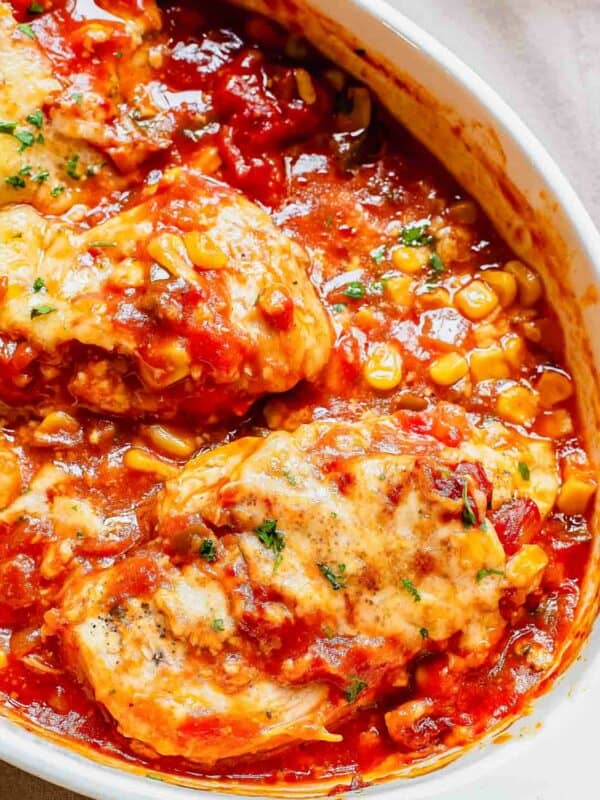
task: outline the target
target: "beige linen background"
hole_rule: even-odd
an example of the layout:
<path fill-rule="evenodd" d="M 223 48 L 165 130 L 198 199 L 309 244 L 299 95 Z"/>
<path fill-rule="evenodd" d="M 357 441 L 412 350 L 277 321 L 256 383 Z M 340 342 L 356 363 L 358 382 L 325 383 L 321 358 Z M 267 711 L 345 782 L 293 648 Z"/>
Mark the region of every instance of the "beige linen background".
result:
<path fill-rule="evenodd" d="M 495 88 L 520 115 L 543 142 L 569 178 L 597 224 L 600 224 L 600 0 L 391 0 L 392 4 L 433 34 L 453 50 Z M 0 762 L 0 800 L 77 800 L 78 795 L 49 785 Z M 529 785 L 518 788 L 508 774 L 501 777 L 507 780 L 504 797 L 536 799 L 566 797 L 558 785 L 548 782 L 541 770 Z M 570 762 L 569 773 L 576 773 L 576 765 Z M 585 752 L 579 749 L 584 765 Z M 495 789 L 502 791 L 497 778 Z"/>

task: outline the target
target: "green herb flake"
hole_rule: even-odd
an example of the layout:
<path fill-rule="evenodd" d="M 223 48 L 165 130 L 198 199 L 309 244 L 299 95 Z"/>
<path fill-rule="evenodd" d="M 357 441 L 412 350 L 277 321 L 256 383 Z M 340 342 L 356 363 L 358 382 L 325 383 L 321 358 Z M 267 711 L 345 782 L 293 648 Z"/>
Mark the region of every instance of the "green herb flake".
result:
<path fill-rule="evenodd" d="M 336 303 L 331 306 L 331 309 L 333 313 L 340 313 L 347 309 L 347 305 L 344 303 Z"/>
<path fill-rule="evenodd" d="M 26 117 L 27 121 L 38 129 L 42 127 L 44 119 L 43 113 L 40 109 L 36 109 L 35 111 L 30 114 Z"/>
<path fill-rule="evenodd" d="M 352 299 L 360 299 L 364 297 L 365 293 L 365 288 L 362 283 L 356 281 L 348 283 L 344 291 L 344 295 Z"/>
<path fill-rule="evenodd" d="M 81 157 L 77 154 L 73 154 L 75 155 L 70 156 L 66 163 L 66 171 L 68 176 L 75 180 L 81 179 L 77 172 L 77 166 Z"/>
<path fill-rule="evenodd" d="M 419 631 L 420 635 L 422 639 L 426 639 L 429 638 L 429 632 L 427 628 L 423 627 L 421 627 Z"/>
<path fill-rule="evenodd" d="M 19 149 L 19 152 L 23 152 L 26 148 L 32 147 L 35 142 L 35 136 L 31 131 L 27 130 L 18 130 L 13 133 L 14 137 L 20 142 L 21 146 Z"/>
<path fill-rule="evenodd" d="M 33 319 L 38 317 L 47 315 L 58 310 L 48 305 L 42 305 L 32 308 L 30 312 L 30 318 Z"/>
<path fill-rule="evenodd" d="M 288 470 L 283 470 L 283 474 L 287 481 L 291 486 L 295 486 L 297 483 L 295 476 Z"/>
<path fill-rule="evenodd" d="M 16 128 L 16 123 L 12 122 L 0 121 L 0 133 L 13 134 Z"/>
<path fill-rule="evenodd" d="M 27 9 L 27 14 L 40 14 L 44 12 L 44 7 L 41 3 L 37 2 L 32 2 Z"/>
<path fill-rule="evenodd" d="M 76 533 L 76 537 L 78 540 L 82 540 L 84 537 L 84 535 L 82 531 L 77 531 Z"/>
<path fill-rule="evenodd" d="M 22 23 L 17 25 L 17 29 L 24 35 L 33 40 L 36 38 L 35 33 L 29 23 Z"/>
<path fill-rule="evenodd" d="M 151 773 L 146 773 L 145 777 L 148 779 L 158 781 L 160 782 L 164 782 L 164 779 L 156 775 L 150 774 Z"/>
<path fill-rule="evenodd" d="M 381 264 L 384 260 L 386 256 L 387 252 L 387 245 L 383 244 L 371 250 L 370 255 L 373 260 L 376 264 Z"/>
<path fill-rule="evenodd" d="M 77 92 L 73 94 L 72 93 L 71 97 L 75 104 L 80 105 L 81 105 L 83 101 L 83 97 L 82 93 Z"/>
<path fill-rule="evenodd" d="M 6 184 L 15 188 L 24 188 L 26 185 L 24 178 L 17 174 L 18 175 L 13 175 L 6 178 L 5 181 Z"/>
<path fill-rule="evenodd" d="M 429 226 L 429 220 L 422 222 L 416 222 L 410 223 L 404 227 L 400 233 L 400 239 L 403 244 L 408 247 L 417 247 L 429 245 L 434 242 L 434 237 L 426 233 Z"/>
<path fill-rule="evenodd" d="M 345 574 L 346 568 L 344 564 L 338 564 L 338 571 L 337 573 L 327 565 L 323 563 L 319 563 L 316 565 L 335 591 L 347 588 L 346 582 L 346 576 Z"/>
<path fill-rule="evenodd" d="M 359 678 L 354 678 L 346 689 L 344 693 L 348 703 L 354 703 L 357 699 L 360 694 L 367 688 L 367 683 Z"/>
<path fill-rule="evenodd" d="M 445 271 L 445 267 L 441 259 L 437 253 L 432 253 L 429 259 L 429 264 L 433 278 L 438 279 Z"/>
<path fill-rule="evenodd" d="M 213 540 L 208 538 L 204 538 L 201 542 L 199 550 L 199 556 L 203 558 L 206 562 L 212 562 L 216 561 L 217 557 L 215 548 L 215 544 Z"/>
<path fill-rule="evenodd" d="M 335 635 L 335 631 L 328 625 L 324 624 L 323 626 L 322 624 L 322 631 L 326 638 L 330 639 L 334 637 Z"/>
<path fill-rule="evenodd" d="M 370 284 L 368 288 L 369 295 L 381 295 L 384 290 L 384 283 L 383 279 L 378 281 L 375 281 Z"/>
<path fill-rule="evenodd" d="M 109 248 L 117 246 L 117 242 L 113 241 L 94 241 L 89 244 L 89 248 Z"/>
<path fill-rule="evenodd" d="M 277 530 L 277 521 L 272 519 L 267 519 L 260 525 L 253 530 L 261 542 L 267 549 L 272 551 L 275 557 L 274 566 L 274 572 L 282 561 L 282 552 L 285 546 L 285 542 L 283 534 Z"/>
<path fill-rule="evenodd" d="M 65 190 L 65 186 L 59 185 L 55 185 L 57 186 L 54 186 L 50 193 L 52 197 L 57 197 L 61 195 Z"/>
<path fill-rule="evenodd" d="M 414 602 L 421 602 L 421 596 L 419 592 L 412 582 L 408 579 L 404 578 L 401 582 L 402 587 L 413 597 Z"/>
<path fill-rule="evenodd" d="M 524 481 L 530 481 L 530 469 L 527 463 L 523 462 L 519 462 L 518 465 L 519 472 L 521 476 Z"/>
<path fill-rule="evenodd" d="M 18 174 L 22 176 L 30 176 L 32 171 L 32 167 L 30 165 L 26 165 L 20 169 Z"/>
<path fill-rule="evenodd" d="M 38 276 L 34 281 L 33 284 L 33 292 L 38 293 L 44 289 L 45 289 L 45 284 L 44 279 Z"/>
<path fill-rule="evenodd" d="M 34 182 L 41 184 L 47 181 L 50 175 L 48 171 L 46 170 L 42 170 L 36 174 L 33 178 Z"/>
<path fill-rule="evenodd" d="M 211 628 L 216 632 L 223 632 L 225 629 L 224 623 L 223 619 L 219 618 L 213 620 Z"/>
<path fill-rule="evenodd" d="M 487 577 L 492 575 L 503 576 L 504 574 L 503 570 L 489 569 L 482 569 L 477 572 L 476 576 L 476 580 L 478 583 Z"/>
<path fill-rule="evenodd" d="M 470 527 L 476 525 L 477 519 L 470 499 L 468 495 L 468 483 L 466 479 L 463 481 L 462 496 L 463 507 L 462 516 L 463 523 L 465 527 Z"/>

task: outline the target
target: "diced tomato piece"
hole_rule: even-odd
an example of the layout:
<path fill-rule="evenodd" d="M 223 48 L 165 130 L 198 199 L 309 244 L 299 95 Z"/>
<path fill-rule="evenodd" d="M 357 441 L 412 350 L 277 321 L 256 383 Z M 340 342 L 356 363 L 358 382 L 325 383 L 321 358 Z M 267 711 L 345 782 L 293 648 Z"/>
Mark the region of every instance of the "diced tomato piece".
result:
<path fill-rule="evenodd" d="M 0 562 L 0 602 L 14 608 L 24 608 L 35 603 L 37 599 L 37 592 L 39 582 L 35 563 L 32 558 L 23 554 L 19 554 L 13 557 Z"/>
<path fill-rule="evenodd" d="M 503 504 L 490 515 L 499 538 L 508 556 L 515 553 L 521 545 L 532 540 L 541 530 L 542 520 L 538 507 L 534 501 L 528 498 L 516 498 Z"/>

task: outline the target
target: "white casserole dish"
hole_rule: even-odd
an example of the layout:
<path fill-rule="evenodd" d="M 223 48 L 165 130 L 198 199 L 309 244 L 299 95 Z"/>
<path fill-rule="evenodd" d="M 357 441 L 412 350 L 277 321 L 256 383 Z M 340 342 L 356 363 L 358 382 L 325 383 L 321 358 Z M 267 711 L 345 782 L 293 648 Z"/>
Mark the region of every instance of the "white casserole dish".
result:
<path fill-rule="evenodd" d="M 539 270 L 566 332 L 568 362 L 579 387 L 579 398 L 590 454 L 600 462 L 598 428 L 600 401 L 597 372 L 600 367 L 600 338 L 595 334 L 600 327 L 600 236 L 560 170 L 514 113 L 463 63 L 414 24 L 380 0 L 312 0 L 309 7 L 299 0 L 240 0 L 242 4 L 298 27 L 334 61 L 352 71 L 375 91 L 395 116 L 440 159 L 459 181 L 479 201 L 517 254 Z M 509 737 L 503 734 L 501 746 L 483 742 L 441 771 L 376 785 L 364 793 L 379 798 L 474 800 L 485 792 L 486 800 L 501 798 L 558 800 L 579 790 L 583 797 L 592 797 L 592 748 L 600 706 L 600 629 L 589 639 L 584 656 L 578 655 L 579 644 L 586 635 L 597 610 L 597 581 L 600 544 L 597 540 L 576 628 L 578 641 L 564 651 L 562 665 L 579 658 L 551 690 L 535 704 L 534 714 L 514 724 Z M 179 800 L 214 796 L 213 792 L 176 786 L 92 760 L 25 729 L 24 724 L 0 718 L 0 758 L 37 775 L 91 797 L 106 800 Z M 291 787 L 287 795 L 310 796 L 310 787 Z M 237 793 L 259 794 L 261 790 L 238 787 Z"/>

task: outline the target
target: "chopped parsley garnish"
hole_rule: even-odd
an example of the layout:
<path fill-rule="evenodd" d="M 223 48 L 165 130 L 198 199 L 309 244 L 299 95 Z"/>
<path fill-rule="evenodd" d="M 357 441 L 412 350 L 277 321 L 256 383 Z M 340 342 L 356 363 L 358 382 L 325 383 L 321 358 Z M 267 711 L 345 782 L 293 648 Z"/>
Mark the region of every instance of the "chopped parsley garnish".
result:
<path fill-rule="evenodd" d="M 26 130 L 20 130 L 13 133 L 14 137 L 21 143 L 21 147 L 19 148 L 19 152 L 23 152 L 26 148 L 32 147 L 35 142 L 36 138 L 34 134 L 30 131 Z"/>
<path fill-rule="evenodd" d="M 530 480 L 530 469 L 527 463 L 523 462 L 519 462 L 518 467 L 520 474 L 523 480 L 528 481 Z"/>
<path fill-rule="evenodd" d="M 335 631 L 328 625 L 325 624 L 322 626 L 322 630 L 326 638 L 330 639 L 334 637 L 335 635 Z"/>
<path fill-rule="evenodd" d="M 344 311 L 347 307 L 348 306 L 344 303 L 336 303 L 331 306 L 331 309 L 333 313 L 339 313 Z"/>
<path fill-rule="evenodd" d="M 30 176 L 32 171 L 32 167 L 30 165 L 26 165 L 20 169 L 18 174 L 22 176 Z"/>
<path fill-rule="evenodd" d="M 38 128 L 38 129 L 42 127 L 44 118 L 43 113 L 39 108 L 26 117 L 27 121 L 31 124 Z"/>
<path fill-rule="evenodd" d="M 44 7 L 41 3 L 37 2 L 31 2 L 27 10 L 28 14 L 40 14 L 44 12 Z"/>
<path fill-rule="evenodd" d="M 78 540 L 82 540 L 84 537 L 84 535 L 82 531 L 77 531 L 76 533 L 76 537 Z"/>
<path fill-rule="evenodd" d="M 287 481 L 291 486 L 295 486 L 297 482 L 295 477 L 289 470 L 285 470 L 284 469 L 283 474 Z"/>
<path fill-rule="evenodd" d="M 0 133 L 13 134 L 16 128 L 16 123 L 3 121 L 0 124 Z"/>
<path fill-rule="evenodd" d="M 70 156 L 66 163 L 66 171 L 68 176 L 75 180 L 81 179 L 77 172 L 77 166 L 81 157 L 77 154 L 73 154 L 75 155 Z"/>
<path fill-rule="evenodd" d="M 441 259 L 437 253 L 432 253 L 429 259 L 429 265 L 431 269 L 431 275 L 432 279 L 438 279 L 445 270 L 445 267 Z"/>
<path fill-rule="evenodd" d="M 37 317 L 44 317 L 48 314 L 52 314 L 53 311 L 57 310 L 51 306 L 34 306 L 36 307 L 31 309 L 31 313 L 29 315 L 31 319 L 35 319 Z"/>
<path fill-rule="evenodd" d="M 34 39 L 36 38 L 35 33 L 29 23 L 22 23 L 17 25 L 17 29 L 23 34 L 29 38 Z"/>
<path fill-rule="evenodd" d="M 40 316 L 44 316 L 54 312 L 58 309 L 52 307 L 48 305 L 43 305 L 32 308 L 30 312 L 30 318 L 33 319 Z"/>
<path fill-rule="evenodd" d="M 111 241 L 95 241 L 90 243 L 89 247 L 100 248 L 113 247 L 117 247 L 117 242 Z"/>
<path fill-rule="evenodd" d="M 18 175 L 13 175 L 6 178 L 5 181 L 6 184 L 11 186 L 14 188 L 24 188 L 26 184 L 24 178 L 17 174 Z"/>
<path fill-rule="evenodd" d="M 254 531 L 263 545 L 274 553 L 275 557 L 274 566 L 275 571 L 282 561 L 282 552 L 285 546 L 285 542 L 283 534 L 277 530 L 277 520 L 268 519 L 258 526 Z"/>
<path fill-rule="evenodd" d="M 354 678 L 346 689 L 344 693 L 348 703 L 354 703 L 357 699 L 360 694 L 367 688 L 367 683 L 359 678 Z"/>
<path fill-rule="evenodd" d="M 322 574 L 328 581 L 334 590 L 337 590 L 346 588 L 346 576 L 345 574 L 346 568 L 344 564 L 338 564 L 338 571 L 337 573 L 327 565 L 323 563 L 318 563 L 317 565 Z"/>
<path fill-rule="evenodd" d="M 45 283 L 42 277 L 37 276 L 33 283 L 33 290 L 35 293 L 39 293 L 41 291 L 45 288 Z"/>
<path fill-rule="evenodd" d="M 384 281 L 382 280 L 372 282 L 369 286 L 368 289 L 369 294 L 374 295 L 382 295 L 384 288 Z"/>
<path fill-rule="evenodd" d="M 384 261 L 387 251 L 387 245 L 383 244 L 371 250 L 370 255 L 373 260 L 376 264 L 380 264 Z"/>
<path fill-rule="evenodd" d="M 421 596 L 418 590 L 410 580 L 405 578 L 401 582 L 402 587 L 413 597 L 414 602 L 421 602 Z"/>
<path fill-rule="evenodd" d="M 55 185 L 57 186 L 54 186 L 50 193 L 52 197 L 57 197 L 61 195 L 65 190 L 65 186 L 59 185 Z"/>
<path fill-rule="evenodd" d="M 217 558 L 214 541 L 208 538 L 204 538 L 200 544 L 199 553 L 200 557 L 201 557 L 208 562 L 214 562 Z"/>
<path fill-rule="evenodd" d="M 83 96 L 82 93 L 76 92 L 78 93 L 75 93 L 71 96 L 73 100 L 77 105 L 81 105 L 83 100 Z"/>
<path fill-rule="evenodd" d="M 360 299 L 364 297 L 365 293 L 365 289 L 362 283 L 354 281 L 349 283 L 346 287 L 344 291 L 344 295 L 353 299 Z"/>
<path fill-rule="evenodd" d="M 41 184 L 48 180 L 49 176 L 49 172 L 46 170 L 42 170 L 36 174 L 33 178 L 34 182 Z"/>
<path fill-rule="evenodd" d="M 400 233 L 400 239 L 405 246 L 412 247 L 418 247 L 428 245 L 433 243 L 434 237 L 426 233 L 429 226 L 429 221 L 410 223 L 404 227 Z"/>
<path fill-rule="evenodd" d="M 429 638 L 429 632 L 427 628 L 423 627 L 421 627 L 419 632 L 422 639 L 426 639 Z"/>
<path fill-rule="evenodd" d="M 220 632 L 224 631 L 225 628 L 223 619 L 219 618 L 213 620 L 212 625 L 212 629 L 216 632 Z"/>
<path fill-rule="evenodd" d="M 470 499 L 468 495 L 468 485 L 467 480 L 463 480 L 462 497 L 463 507 L 462 516 L 463 524 L 467 527 L 469 527 L 477 524 L 477 519 Z"/>
<path fill-rule="evenodd" d="M 489 569 L 482 569 L 477 572 L 476 577 L 476 581 L 479 582 L 489 576 L 494 575 L 503 576 L 504 574 L 503 570 Z"/>

